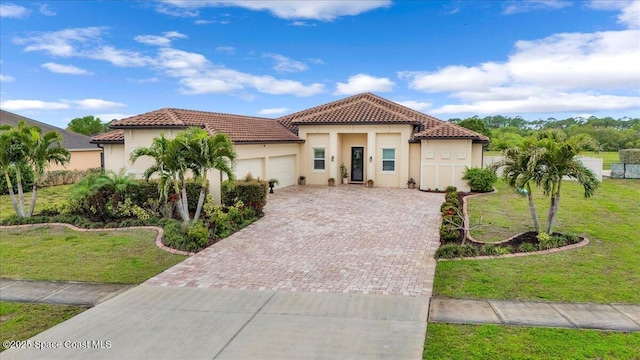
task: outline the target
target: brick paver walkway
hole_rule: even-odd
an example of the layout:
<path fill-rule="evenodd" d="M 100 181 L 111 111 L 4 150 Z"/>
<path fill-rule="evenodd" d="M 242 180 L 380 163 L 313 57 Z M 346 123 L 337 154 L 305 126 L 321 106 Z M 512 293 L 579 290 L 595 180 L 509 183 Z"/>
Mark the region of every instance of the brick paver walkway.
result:
<path fill-rule="evenodd" d="M 321 186 L 294 186 L 277 190 L 269 196 L 265 217 L 239 232 L 147 281 L 151 285 L 193 287 L 280 290 L 311 292 L 390 294 L 414 296 L 431 296 L 432 286 L 436 263 L 433 257 L 438 245 L 439 206 L 443 200 L 442 195 L 406 189 L 368 188 L 352 185 L 331 187 Z"/>

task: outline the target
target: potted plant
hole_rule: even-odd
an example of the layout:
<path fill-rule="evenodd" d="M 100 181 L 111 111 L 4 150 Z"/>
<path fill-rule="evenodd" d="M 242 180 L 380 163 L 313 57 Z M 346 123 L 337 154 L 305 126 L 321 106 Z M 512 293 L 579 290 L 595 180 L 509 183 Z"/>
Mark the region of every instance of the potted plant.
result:
<path fill-rule="evenodd" d="M 343 162 L 340 167 L 342 182 L 344 184 L 348 184 L 348 176 L 349 176 L 346 165 Z"/>
<path fill-rule="evenodd" d="M 306 177 L 301 175 L 298 180 L 298 185 L 305 185 L 306 183 Z"/>
<path fill-rule="evenodd" d="M 416 183 L 414 179 L 415 178 L 410 178 L 407 183 L 409 189 L 415 189 Z"/>
<path fill-rule="evenodd" d="M 273 189 L 276 184 L 280 184 L 279 183 L 278 179 L 273 178 L 268 180 L 268 184 L 270 189 L 269 193 L 274 193 Z"/>
<path fill-rule="evenodd" d="M 374 187 L 374 181 L 373 179 L 369 179 L 368 181 L 367 179 L 366 186 L 367 187 L 371 188 Z"/>
<path fill-rule="evenodd" d="M 335 186 L 335 179 L 333 178 L 329 178 L 328 181 L 328 185 L 331 186 Z"/>

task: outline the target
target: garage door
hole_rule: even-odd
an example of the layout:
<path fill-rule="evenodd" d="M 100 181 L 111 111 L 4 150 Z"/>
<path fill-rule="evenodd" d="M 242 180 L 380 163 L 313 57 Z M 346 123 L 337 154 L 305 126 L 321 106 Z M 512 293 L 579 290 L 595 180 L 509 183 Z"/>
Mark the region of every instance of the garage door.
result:
<path fill-rule="evenodd" d="M 237 179 L 241 179 L 245 178 L 248 173 L 251 173 L 254 178 L 258 178 L 258 177 L 262 178 L 262 158 L 256 159 L 248 159 L 238 160 L 236 167 L 235 174 Z"/>
<path fill-rule="evenodd" d="M 295 156 L 290 156 L 269 157 L 268 165 L 268 179 L 274 178 L 279 180 L 279 187 L 294 185 L 296 183 L 295 174 Z"/>

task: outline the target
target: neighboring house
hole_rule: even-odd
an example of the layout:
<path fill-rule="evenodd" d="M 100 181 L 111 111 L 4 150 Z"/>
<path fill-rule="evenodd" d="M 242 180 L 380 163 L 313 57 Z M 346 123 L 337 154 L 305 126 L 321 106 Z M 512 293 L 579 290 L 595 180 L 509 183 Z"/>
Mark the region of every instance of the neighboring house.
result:
<path fill-rule="evenodd" d="M 91 142 L 91 137 L 75 133 L 22 116 L 4 110 L 0 110 L 0 124 L 7 124 L 16 127 L 20 121 L 24 121 L 29 125 L 41 128 L 43 134 L 51 131 L 55 131 L 61 134 L 63 138 L 63 142 L 62 146 L 70 152 L 70 162 L 64 166 L 52 164 L 47 168 L 48 171 L 59 170 L 85 170 L 91 168 L 97 168 L 101 167 L 101 161 L 102 149 Z"/>
<path fill-rule="evenodd" d="M 149 158 L 142 158 L 132 165 L 128 159 L 134 148 L 150 146 L 153 138 L 162 132 L 168 137 L 173 137 L 181 130 L 191 126 L 204 127 L 210 134 L 221 132 L 229 134 L 238 155 L 236 175 L 243 178 L 249 172 L 262 179 L 277 178 L 282 186 L 294 185 L 299 176 L 305 176 L 308 185 L 325 185 L 330 177 L 340 182 L 340 165 L 344 163 L 349 169 L 349 183 L 363 183 L 370 179 L 382 187 L 405 187 L 408 179 L 413 177 L 421 189 L 442 189 L 451 184 L 462 190 L 469 190 L 466 181 L 460 180 L 466 167 L 482 167 L 482 145 L 490 140 L 483 135 L 424 114 L 370 93 L 350 97 L 274 119 L 167 108 L 116 121 L 111 124 L 112 131 L 94 137 L 92 141 L 104 146 L 105 168 L 116 171 L 125 167 L 129 173 L 140 175 L 153 161 Z M 212 193 L 219 199 L 219 175 L 210 176 Z"/>

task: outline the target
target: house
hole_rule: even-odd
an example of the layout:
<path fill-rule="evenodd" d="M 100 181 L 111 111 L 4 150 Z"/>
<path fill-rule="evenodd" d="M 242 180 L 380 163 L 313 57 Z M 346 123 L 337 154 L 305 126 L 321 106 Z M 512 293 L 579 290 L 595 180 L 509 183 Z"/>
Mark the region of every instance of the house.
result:
<path fill-rule="evenodd" d="M 62 146 L 70 152 L 70 162 L 64 166 L 56 164 L 51 164 L 47 169 L 48 171 L 59 170 L 83 170 L 101 167 L 101 163 L 102 149 L 91 142 L 91 137 L 75 133 L 10 112 L 4 110 L 0 110 L 0 124 L 6 124 L 16 127 L 20 121 L 24 121 L 29 125 L 41 128 L 43 133 L 55 131 L 61 134 L 63 138 L 63 142 Z"/>
<path fill-rule="evenodd" d="M 305 176 L 307 185 L 326 185 L 329 178 L 340 180 L 340 165 L 345 164 L 349 173 L 348 182 L 357 184 L 372 180 L 380 187 L 405 187 L 408 180 L 413 177 L 421 189 L 442 189 L 451 184 L 462 190 L 469 190 L 468 185 L 461 178 L 466 167 L 482 167 L 482 146 L 490 140 L 481 134 L 435 118 L 370 93 L 364 93 L 274 119 L 169 108 L 154 111 L 116 121 L 111 124 L 113 131 L 93 137 L 93 142 L 104 146 L 105 168 L 116 171 L 125 167 L 128 172 L 140 176 L 152 163 L 152 158 L 140 159 L 134 164 L 130 163 L 129 156 L 136 147 L 150 146 L 153 138 L 162 132 L 168 137 L 173 137 L 181 130 L 191 126 L 199 126 L 211 133 L 226 132 L 233 142 L 238 156 L 236 175 L 242 178 L 248 173 L 263 179 L 278 178 L 281 187 L 295 184 L 299 176 Z M 219 199 L 219 186 L 221 175 L 210 176 L 212 193 Z"/>

